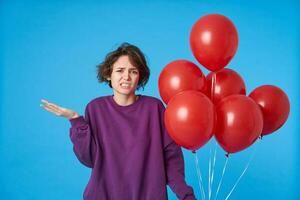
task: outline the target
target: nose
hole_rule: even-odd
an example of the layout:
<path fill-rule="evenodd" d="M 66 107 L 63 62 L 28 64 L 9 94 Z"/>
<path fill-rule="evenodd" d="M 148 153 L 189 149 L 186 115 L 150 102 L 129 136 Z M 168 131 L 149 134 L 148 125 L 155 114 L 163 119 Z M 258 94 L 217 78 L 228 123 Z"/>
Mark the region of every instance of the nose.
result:
<path fill-rule="evenodd" d="M 130 71 L 124 71 L 123 76 L 124 79 L 126 80 L 130 79 L 129 72 Z"/>

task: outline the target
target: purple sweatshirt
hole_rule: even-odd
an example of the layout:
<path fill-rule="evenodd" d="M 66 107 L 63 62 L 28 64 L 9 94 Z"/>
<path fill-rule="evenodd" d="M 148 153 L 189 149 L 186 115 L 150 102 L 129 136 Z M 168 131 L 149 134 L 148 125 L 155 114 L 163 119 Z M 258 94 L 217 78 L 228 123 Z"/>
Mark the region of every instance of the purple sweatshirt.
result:
<path fill-rule="evenodd" d="M 80 162 L 86 166 L 92 168 L 91 176 L 83 195 L 84 199 L 89 200 L 164 200 L 168 199 L 166 185 L 168 184 L 179 199 L 190 200 L 195 200 L 193 189 L 186 184 L 185 180 L 183 155 L 181 149 L 169 136 L 164 125 L 164 106 L 160 100 L 151 96 L 140 95 L 137 101 L 130 105 L 126 106 L 121 106 L 116 103 L 112 95 L 97 98 L 88 103 L 85 110 L 85 117 L 81 116 L 71 120 L 70 136 L 73 144 L 73 149 Z"/>

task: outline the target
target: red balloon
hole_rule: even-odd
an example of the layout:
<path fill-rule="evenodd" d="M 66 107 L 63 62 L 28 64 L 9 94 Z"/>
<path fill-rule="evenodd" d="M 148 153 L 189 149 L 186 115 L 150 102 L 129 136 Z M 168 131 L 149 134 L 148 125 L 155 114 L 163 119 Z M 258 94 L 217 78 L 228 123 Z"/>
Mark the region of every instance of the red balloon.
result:
<path fill-rule="evenodd" d="M 167 131 L 172 139 L 179 145 L 191 150 L 196 150 L 208 142 L 213 135 L 215 120 L 214 106 L 207 96 L 200 92 L 196 91 L 184 91 L 179 93 L 172 98 L 167 106 L 164 119 Z"/>
<path fill-rule="evenodd" d="M 232 95 L 225 98 L 219 102 L 216 108 L 217 118 L 217 123 L 215 136 L 217 141 L 224 150 L 229 153 L 235 153 L 244 149 L 254 143 L 256 139 L 260 136 L 263 126 L 263 116 L 261 111 L 258 105 L 250 98 L 246 96 L 242 95 Z"/>
<path fill-rule="evenodd" d="M 211 14 L 200 18 L 193 26 L 190 35 L 190 46 L 193 54 L 198 61 L 200 63 L 210 71 L 215 71 L 219 70 L 223 68 L 228 64 L 235 54 L 238 46 L 238 34 L 236 29 L 233 23 L 226 17 L 222 15 L 218 14 Z"/>
<path fill-rule="evenodd" d="M 264 120 L 262 135 L 266 135 L 272 133 L 281 127 L 286 121 L 289 115 L 290 109 L 290 105 L 288 97 L 284 92 L 284 91 L 277 87 L 272 85 L 264 85 L 257 88 L 253 91 L 250 93 L 249 97 L 251 97 L 260 107 L 262 111 Z"/>
<path fill-rule="evenodd" d="M 240 94 L 245 95 L 246 93 L 246 89 L 245 84 L 242 78 L 238 73 L 231 69 L 226 69 L 226 68 L 216 72 L 211 72 L 206 78 L 206 93 L 207 95 L 212 101 L 216 105 L 221 99 L 234 94 Z"/>
<path fill-rule="evenodd" d="M 164 102 L 167 104 L 172 97 L 181 91 L 190 90 L 205 91 L 205 77 L 199 67 L 193 63 L 187 60 L 176 60 L 166 65 L 160 74 L 159 79 L 159 83 L 158 83 L 160 95 Z"/>

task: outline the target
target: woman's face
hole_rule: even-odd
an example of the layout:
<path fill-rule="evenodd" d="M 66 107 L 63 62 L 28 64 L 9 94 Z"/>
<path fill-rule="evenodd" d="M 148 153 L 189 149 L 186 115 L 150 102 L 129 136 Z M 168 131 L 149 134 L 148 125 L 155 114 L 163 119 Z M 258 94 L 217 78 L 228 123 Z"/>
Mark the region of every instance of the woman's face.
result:
<path fill-rule="evenodd" d="M 124 55 L 125 56 L 120 56 L 117 61 L 113 64 L 113 69 L 111 75 L 107 80 L 111 80 L 110 81 L 115 94 L 116 93 L 129 96 L 135 94 L 135 91 L 137 87 L 139 79 L 139 72 L 137 68 L 131 64 L 128 56 Z"/>

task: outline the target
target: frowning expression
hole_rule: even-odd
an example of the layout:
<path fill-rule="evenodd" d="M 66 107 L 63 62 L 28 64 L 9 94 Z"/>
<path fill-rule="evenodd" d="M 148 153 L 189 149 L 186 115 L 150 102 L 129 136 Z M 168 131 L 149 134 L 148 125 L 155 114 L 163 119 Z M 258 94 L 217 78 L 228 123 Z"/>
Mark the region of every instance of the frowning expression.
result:
<path fill-rule="evenodd" d="M 119 57 L 117 61 L 114 63 L 112 67 L 113 67 L 111 75 L 107 80 L 110 80 L 111 82 L 112 87 L 115 93 L 126 95 L 130 95 L 134 94 L 138 84 L 140 74 L 137 68 L 131 64 L 131 63 L 128 56 L 124 55 Z"/>

